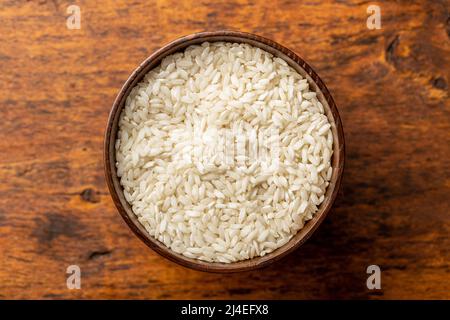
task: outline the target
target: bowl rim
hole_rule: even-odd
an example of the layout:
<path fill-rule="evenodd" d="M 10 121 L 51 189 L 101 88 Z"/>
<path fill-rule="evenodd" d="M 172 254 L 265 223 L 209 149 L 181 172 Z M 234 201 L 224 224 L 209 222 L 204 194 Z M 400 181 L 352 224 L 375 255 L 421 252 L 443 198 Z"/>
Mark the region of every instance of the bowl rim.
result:
<path fill-rule="evenodd" d="M 104 135 L 103 162 L 106 181 L 113 201 L 120 215 L 134 234 L 148 246 L 162 256 L 180 265 L 200 271 L 226 273 L 252 270 L 264 267 L 284 257 L 302 245 L 316 230 L 328 214 L 336 198 L 341 185 L 345 159 L 345 143 L 342 122 L 336 105 L 330 93 L 324 83 L 318 75 L 302 58 L 292 51 L 274 41 L 261 36 L 246 32 L 226 30 L 208 31 L 190 34 L 171 41 L 154 52 L 143 61 L 131 74 L 121 88 L 115 99 L 109 114 Z M 308 82 L 318 94 L 319 101 L 324 105 L 328 119 L 332 125 L 333 139 L 333 153 L 332 158 L 333 174 L 326 192 L 326 197 L 312 219 L 306 222 L 304 226 L 287 243 L 266 255 L 230 263 L 208 262 L 196 259 L 189 258 L 175 252 L 151 236 L 147 232 L 137 219 L 124 197 L 122 188 L 118 180 L 115 164 L 115 144 L 118 128 L 118 120 L 126 99 L 131 90 L 144 76 L 147 72 L 157 66 L 164 57 L 194 44 L 198 44 L 206 41 L 213 42 L 219 41 L 248 43 L 261 48 L 283 59 L 296 70 L 308 78 Z"/>

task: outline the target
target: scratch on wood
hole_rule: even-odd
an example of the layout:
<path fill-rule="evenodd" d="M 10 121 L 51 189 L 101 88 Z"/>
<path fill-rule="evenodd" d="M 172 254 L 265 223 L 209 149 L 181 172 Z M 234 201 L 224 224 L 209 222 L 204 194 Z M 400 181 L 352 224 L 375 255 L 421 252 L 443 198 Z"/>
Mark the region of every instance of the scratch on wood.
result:
<path fill-rule="evenodd" d="M 386 48 L 386 59 L 388 63 L 394 64 L 395 62 L 395 51 L 398 46 L 400 42 L 400 38 L 399 35 L 396 35 Z"/>
<path fill-rule="evenodd" d="M 90 252 L 88 256 L 88 260 L 93 260 L 107 256 L 108 256 L 112 254 L 112 250 L 110 250 L 104 249 L 106 250 L 102 250 L 94 251 Z"/>
<path fill-rule="evenodd" d="M 92 203 L 96 203 L 100 202 L 100 200 L 98 196 L 98 192 L 97 192 L 91 188 L 86 188 L 88 189 L 84 189 L 80 194 L 81 199 L 87 202 Z"/>

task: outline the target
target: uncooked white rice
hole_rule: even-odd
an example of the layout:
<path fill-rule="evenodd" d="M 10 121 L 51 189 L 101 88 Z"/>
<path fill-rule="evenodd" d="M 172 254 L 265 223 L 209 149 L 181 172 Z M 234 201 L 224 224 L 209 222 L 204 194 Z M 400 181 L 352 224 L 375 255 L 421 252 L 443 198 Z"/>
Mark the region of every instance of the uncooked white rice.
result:
<path fill-rule="evenodd" d="M 211 43 L 206 42 L 167 57 L 130 92 L 120 118 L 118 137 L 116 143 L 117 172 L 127 200 L 141 223 L 149 234 L 176 252 L 188 257 L 207 261 L 228 263 L 264 255 L 287 243 L 313 216 L 322 202 L 332 174 L 331 161 L 333 140 L 329 122 L 315 92 L 310 91 L 308 82 L 284 61 L 258 48 L 245 44 L 217 42 Z M 276 161 L 239 155 L 229 162 L 224 150 L 217 151 L 206 161 L 203 153 L 211 144 L 224 145 L 223 132 L 277 132 L 259 147 L 274 151 L 267 143 L 277 140 L 279 150 Z M 248 139 L 248 148 L 257 140 Z"/>

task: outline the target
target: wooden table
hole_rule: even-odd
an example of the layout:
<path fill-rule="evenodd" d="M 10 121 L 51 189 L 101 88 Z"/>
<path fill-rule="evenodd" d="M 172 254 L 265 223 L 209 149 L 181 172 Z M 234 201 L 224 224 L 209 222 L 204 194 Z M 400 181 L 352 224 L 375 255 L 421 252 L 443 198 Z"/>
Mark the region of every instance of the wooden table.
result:
<path fill-rule="evenodd" d="M 449 1 L 377 2 L 381 9 L 381 30 L 369 30 L 366 25 L 368 1 L 218 1 L 101 1 L 74 1 L 81 7 L 81 30 L 71 30 L 66 27 L 66 9 L 73 1 L 20 1 L 2 0 L 0 7 L 0 278 L 0 298 L 164 298 L 309 299 L 450 298 L 450 105 L 449 101 L 450 27 Z M 133 235 L 117 213 L 106 187 L 102 164 L 103 134 L 109 109 L 119 89 L 130 73 L 146 56 L 170 40 L 189 33 L 218 29 L 233 29 L 252 32 L 271 38 L 294 50 L 311 64 L 326 82 L 338 105 L 344 125 L 347 153 L 342 191 L 329 217 L 305 245 L 282 261 L 259 271 L 227 275 L 202 273 L 180 267 L 155 254 Z M 80 266 L 82 274 L 81 291 L 66 288 L 66 267 L 74 264 Z M 368 290 L 366 267 L 373 264 L 381 267 L 382 290 Z"/>

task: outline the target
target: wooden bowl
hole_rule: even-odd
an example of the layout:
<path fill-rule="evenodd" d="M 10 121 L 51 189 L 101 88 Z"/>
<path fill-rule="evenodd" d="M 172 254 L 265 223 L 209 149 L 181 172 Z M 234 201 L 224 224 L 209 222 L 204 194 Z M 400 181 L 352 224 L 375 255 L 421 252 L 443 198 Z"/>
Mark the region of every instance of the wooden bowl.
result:
<path fill-rule="evenodd" d="M 105 134 L 104 147 L 104 164 L 107 183 L 114 202 L 121 216 L 137 236 L 147 245 L 161 255 L 181 265 L 199 270 L 211 272 L 233 272 L 250 270 L 265 266 L 285 256 L 297 248 L 308 239 L 324 219 L 329 211 L 337 195 L 342 176 L 344 164 L 344 136 L 341 120 L 336 106 L 331 95 L 322 81 L 314 70 L 301 58 L 292 51 L 271 40 L 253 34 L 234 31 L 217 31 L 215 32 L 202 32 L 186 36 L 169 43 L 149 56 L 130 76 L 121 89 L 113 104 L 109 117 Z M 332 126 L 334 141 L 332 161 L 333 173 L 323 201 L 314 217 L 285 245 L 264 256 L 228 264 L 224 263 L 208 262 L 189 258 L 174 252 L 163 244 L 150 236 L 134 214 L 124 196 L 123 191 L 116 173 L 115 144 L 118 127 L 118 120 L 125 101 L 132 88 L 143 79 L 144 75 L 159 64 L 163 58 L 176 52 L 182 51 L 187 47 L 194 44 L 199 44 L 206 41 L 211 42 L 223 41 L 228 42 L 246 43 L 269 52 L 275 56 L 283 59 L 298 72 L 308 80 L 312 89 L 317 92 L 318 99 L 323 104 L 328 118 Z"/>

